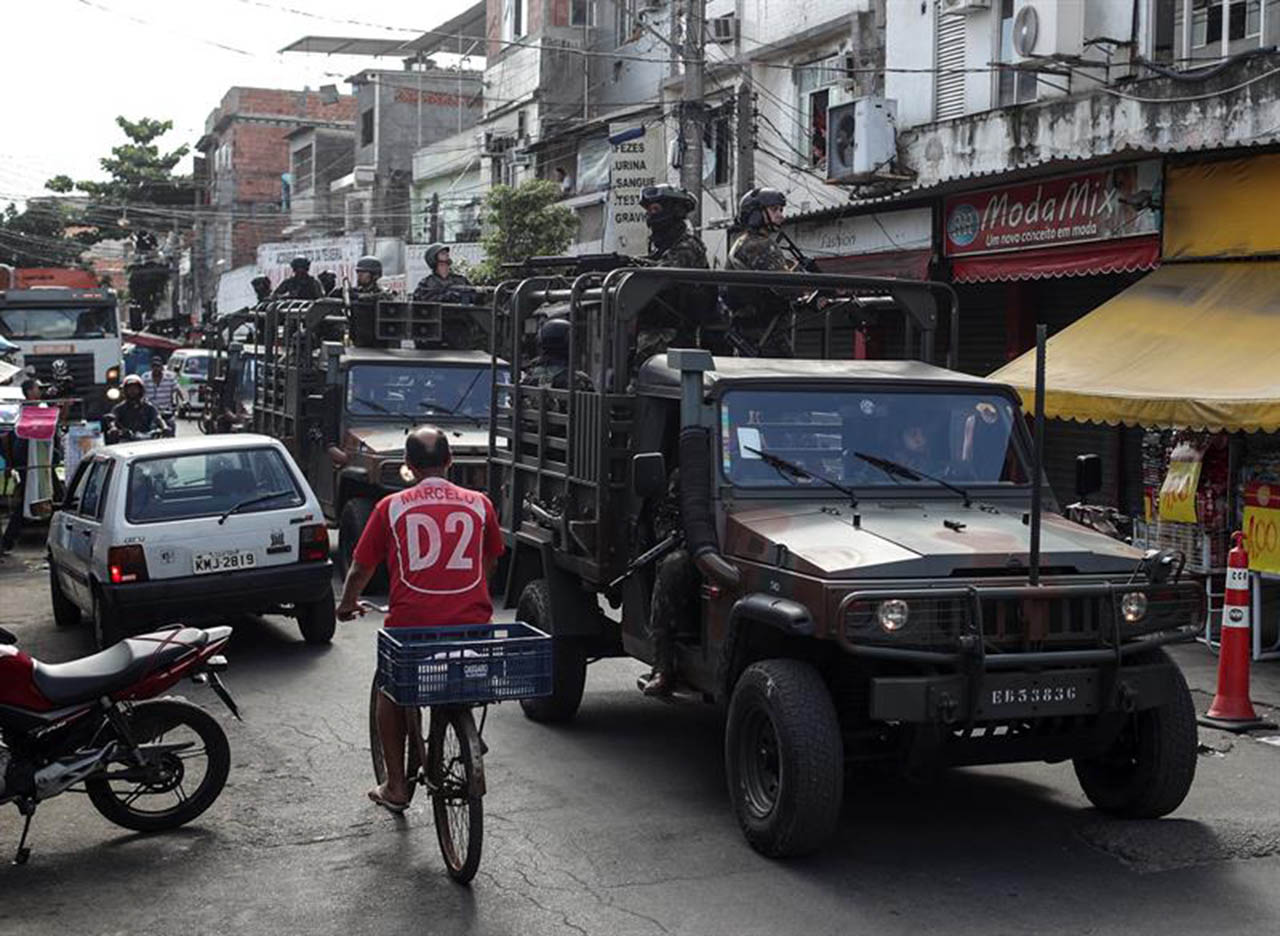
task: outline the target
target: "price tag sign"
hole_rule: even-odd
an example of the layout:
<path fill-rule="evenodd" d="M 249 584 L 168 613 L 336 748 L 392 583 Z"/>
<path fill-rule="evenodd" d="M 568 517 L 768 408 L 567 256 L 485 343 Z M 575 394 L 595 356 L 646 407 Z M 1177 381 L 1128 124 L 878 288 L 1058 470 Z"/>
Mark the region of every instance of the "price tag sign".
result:
<path fill-rule="evenodd" d="M 1280 485 L 1254 481 L 1245 485 L 1245 503 L 1243 520 L 1245 537 L 1245 546 L 1249 555 L 1249 568 L 1256 571 L 1280 574 Z"/>
<path fill-rule="evenodd" d="M 1169 468 L 1159 493 L 1158 509 L 1160 520 L 1187 523 L 1197 523 L 1195 497 L 1202 466 L 1201 460 L 1170 460 Z"/>

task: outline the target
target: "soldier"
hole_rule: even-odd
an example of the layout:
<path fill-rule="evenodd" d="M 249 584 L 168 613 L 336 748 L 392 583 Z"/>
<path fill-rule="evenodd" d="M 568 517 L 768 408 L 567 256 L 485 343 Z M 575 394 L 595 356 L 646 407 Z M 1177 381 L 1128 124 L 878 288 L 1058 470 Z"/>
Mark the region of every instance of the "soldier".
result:
<path fill-rule="evenodd" d="M 355 268 L 356 274 L 356 283 L 353 291 L 354 297 L 364 299 L 373 299 L 391 295 L 383 290 L 379 282 L 383 269 L 381 262 L 377 257 L 370 255 L 365 255 L 358 260 Z M 328 293 L 328 297 L 337 298 L 342 297 L 342 286 L 335 286 Z"/>
<path fill-rule="evenodd" d="M 291 261 L 290 266 L 293 272 L 292 276 L 282 281 L 276 288 L 272 295 L 272 299 L 299 299 L 314 300 L 322 297 L 323 291 L 320 283 L 309 274 L 310 260 L 304 256 L 298 255 Z"/>
<path fill-rule="evenodd" d="M 462 274 L 453 272 L 450 251 L 447 246 L 438 243 L 430 246 L 424 254 L 424 258 L 431 272 L 419 282 L 413 294 L 414 301 L 461 303 L 470 303 L 474 301 L 475 291 L 466 277 Z"/>
<path fill-rule="evenodd" d="M 786 203 L 785 195 L 774 188 L 755 188 L 743 195 L 739 205 L 738 221 L 744 230 L 731 246 L 728 256 L 728 268 L 737 270 L 784 271 L 793 269 L 794 265 L 770 235 L 780 227 Z"/>
<path fill-rule="evenodd" d="M 530 367 L 526 369 L 520 381 L 525 385 L 558 389 L 568 389 L 571 369 L 569 358 L 569 339 L 571 326 L 568 320 L 561 318 L 544 320 L 537 333 L 537 356 Z M 575 389 L 588 390 L 592 388 L 591 380 L 584 374 L 579 372 L 575 374 Z"/>
<path fill-rule="evenodd" d="M 659 267 L 709 269 L 705 244 L 693 234 L 686 221 L 686 217 L 697 206 L 693 196 L 684 190 L 665 184 L 643 188 L 640 203 L 646 212 L 646 222 L 650 230 L 650 245 L 649 260 Z"/>
<path fill-rule="evenodd" d="M 319 273 L 316 278 L 320 284 L 325 296 L 333 296 L 338 290 L 336 274 L 330 270 L 324 270 Z"/>
<path fill-rule="evenodd" d="M 257 302 L 263 302 L 269 300 L 272 294 L 272 289 L 270 280 L 267 276 L 261 275 L 256 277 L 250 282 L 255 294 Z"/>
<path fill-rule="evenodd" d="M 390 298 L 390 294 L 384 291 L 378 282 L 383 272 L 381 261 L 376 256 L 366 255 L 358 260 L 356 266 L 356 285 L 350 292 L 350 306 L 347 312 L 351 326 L 351 340 L 356 347 L 375 347 L 378 343 L 376 339 L 376 300 L 383 298 Z M 345 298 L 345 287 L 336 286 L 327 294 L 331 298 Z"/>

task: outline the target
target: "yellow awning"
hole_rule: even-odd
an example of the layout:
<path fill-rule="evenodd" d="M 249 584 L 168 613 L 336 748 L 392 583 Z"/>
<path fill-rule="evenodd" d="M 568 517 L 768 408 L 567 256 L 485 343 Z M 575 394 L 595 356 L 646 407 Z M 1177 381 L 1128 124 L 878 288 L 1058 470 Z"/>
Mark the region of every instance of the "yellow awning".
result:
<path fill-rule="evenodd" d="M 1231 261 L 1172 264 L 1162 267 L 1048 340 L 1046 356 L 1046 416 L 1096 423 L 1217 430 L 1280 431 L 1280 262 Z M 991 378 L 1015 386 L 1029 412 L 1034 402 L 1034 349 L 991 374 Z"/>

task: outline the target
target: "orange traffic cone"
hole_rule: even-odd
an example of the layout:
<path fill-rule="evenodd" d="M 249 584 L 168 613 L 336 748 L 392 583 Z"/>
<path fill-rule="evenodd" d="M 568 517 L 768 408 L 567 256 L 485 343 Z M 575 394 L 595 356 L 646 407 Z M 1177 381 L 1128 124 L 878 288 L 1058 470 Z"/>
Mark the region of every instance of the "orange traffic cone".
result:
<path fill-rule="evenodd" d="M 1233 534 L 1233 545 L 1229 553 L 1221 628 L 1217 691 L 1207 714 L 1199 719 L 1202 724 L 1233 731 L 1241 731 L 1262 726 L 1266 723 L 1257 716 L 1250 699 L 1249 690 L 1251 645 L 1250 634 L 1250 600 L 1248 576 L 1248 555 L 1243 543 L 1243 534 L 1238 531 Z"/>

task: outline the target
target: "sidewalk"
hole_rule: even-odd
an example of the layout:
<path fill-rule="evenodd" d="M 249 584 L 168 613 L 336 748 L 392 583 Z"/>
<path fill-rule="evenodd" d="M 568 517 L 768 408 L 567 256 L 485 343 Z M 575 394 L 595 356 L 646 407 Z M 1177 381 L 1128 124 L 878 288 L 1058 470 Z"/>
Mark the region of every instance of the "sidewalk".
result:
<path fill-rule="evenodd" d="M 1212 699 L 1216 691 L 1218 657 L 1203 644 L 1197 643 L 1172 645 L 1168 647 L 1170 654 L 1181 668 L 1192 692 L 1197 694 L 1197 709 L 1207 708 L 1207 702 L 1201 704 L 1200 694 Z M 1254 704 L 1276 710 L 1272 717 L 1280 713 L 1280 660 L 1251 663 L 1250 676 L 1250 696 Z"/>

